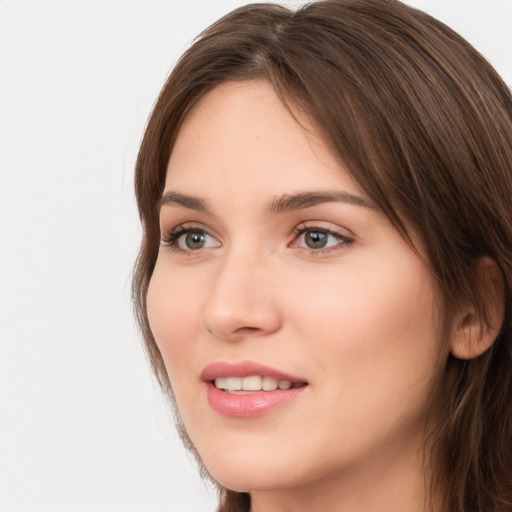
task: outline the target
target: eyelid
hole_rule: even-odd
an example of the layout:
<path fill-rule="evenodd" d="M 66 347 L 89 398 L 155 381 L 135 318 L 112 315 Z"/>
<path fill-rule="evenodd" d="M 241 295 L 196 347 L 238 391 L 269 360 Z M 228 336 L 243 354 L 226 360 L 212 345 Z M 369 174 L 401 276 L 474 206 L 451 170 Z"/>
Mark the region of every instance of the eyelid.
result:
<path fill-rule="evenodd" d="M 293 238 L 288 247 L 307 251 L 314 255 L 318 255 L 333 251 L 341 250 L 354 242 L 354 236 L 345 228 L 328 226 L 322 221 L 306 221 L 301 223 L 293 229 Z M 166 230 L 162 229 L 161 241 L 161 245 L 166 247 L 175 252 L 191 255 L 200 253 L 207 249 L 209 249 L 221 247 L 222 243 L 219 236 L 208 227 L 201 223 L 188 221 L 177 225 L 171 229 Z M 335 244 L 327 242 L 327 245 L 322 247 L 308 247 L 299 243 L 300 238 L 306 233 L 314 231 L 324 233 L 336 240 Z M 208 237 L 215 241 L 215 244 L 204 247 L 193 248 L 180 246 L 180 240 L 185 234 L 194 233 L 203 233 Z"/>
<path fill-rule="evenodd" d="M 340 228 L 327 227 L 320 222 L 315 222 L 311 224 L 303 222 L 293 230 L 295 236 L 289 246 L 290 247 L 305 250 L 315 255 L 322 254 L 333 251 L 340 250 L 349 246 L 354 242 L 354 236 L 343 232 L 348 230 Z M 337 239 L 338 243 L 319 248 L 303 247 L 298 245 L 297 241 L 299 240 L 302 235 L 308 232 L 316 232 L 314 231 L 324 233 Z"/>
<path fill-rule="evenodd" d="M 205 249 L 220 247 L 221 243 L 218 236 L 216 234 L 212 234 L 210 229 L 205 227 L 203 224 L 195 222 L 185 222 L 167 230 L 161 229 L 162 233 L 160 239 L 162 245 L 176 252 L 188 254 L 198 253 Z M 196 250 L 179 247 L 179 241 L 182 236 L 192 232 L 203 233 L 217 242 L 217 246 L 212 247 L 197 248 Z"/>

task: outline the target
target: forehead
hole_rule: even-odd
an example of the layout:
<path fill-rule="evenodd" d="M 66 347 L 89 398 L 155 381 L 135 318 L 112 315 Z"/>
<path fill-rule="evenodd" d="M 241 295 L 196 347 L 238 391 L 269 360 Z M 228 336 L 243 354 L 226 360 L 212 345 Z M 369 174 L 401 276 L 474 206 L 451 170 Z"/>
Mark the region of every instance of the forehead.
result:
<path fill-rule="evenodd" d="M 194 188 L 197 194 L 203 192 L 208 195 L 226 193 L 230 188 L 255 194 L 256 190 L 274 188 L 276 192 L 292 192 L 295 185 L 300 189 L 350 188 L 352 192 L 361 190 L 336 155 L 331 152 L 308 120 L 302 117 L 299 123 L 283 104 L 270 84 L 263 80 L 222 84 L 203 97 L 187 116 L 178 134 L 168 165 L 165 189 Z"/>

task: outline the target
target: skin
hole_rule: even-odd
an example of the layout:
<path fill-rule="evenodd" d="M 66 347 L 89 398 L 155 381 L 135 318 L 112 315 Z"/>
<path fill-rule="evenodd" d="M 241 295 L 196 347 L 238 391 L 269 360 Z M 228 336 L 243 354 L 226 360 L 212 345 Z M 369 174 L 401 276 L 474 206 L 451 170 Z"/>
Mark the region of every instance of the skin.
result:
<path fill-rule="evenodd" d="M 434 385 L 441 379 L 449 349 L 440 337 L 434 278 L 416 254 L 369 198 L 305 119 L 306 131 L 284 108 L 271 86 L 263 81 L 223 84 L 206 95 L 188 115 L 178 135 L 168 166 L 164 193 L 175 192 L 203 199 L 209 212 L 167 201 L 160 211 L 162 237 L 180 226 L 203 232 L 204 248 L 189 247 L 183 234 L 172 247 L 162 243 L 148 292 L 148 313 L 152 330 L 163 356 L 183 423 L 206 468 L 223 487 L 252 493 L 253 512 L 332 510 L 347 512 L 423 511 L 426 501 L 423 459 L 425 409 Z M 213 361 L 255 361 L 305 379 L 309 385 L 299 397 L 256 418 L 229 418 L 214 411 L 208 403 L 200 372 Z M 299 193 L 335 191 L 360 200 L 324 202 L 305 208 L 269 213 L 267 205 L 277 197 Z M 322 249 L 307 247 L 311 236 L 324 229 L 342 236 L 327 235 L 327 246 Z M 297 228 L 311 230 L 298 235 Z"/>

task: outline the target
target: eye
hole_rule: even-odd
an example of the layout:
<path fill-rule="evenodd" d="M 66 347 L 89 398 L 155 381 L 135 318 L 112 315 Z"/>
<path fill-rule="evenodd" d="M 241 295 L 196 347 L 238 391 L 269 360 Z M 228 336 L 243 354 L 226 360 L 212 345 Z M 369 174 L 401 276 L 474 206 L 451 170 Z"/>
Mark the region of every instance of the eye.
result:
<path fill-rule="evenodd" d="M 296 247 L 308 249 L 315 252 L 324 252 L 331 249 L 348 245 L 352 242 L 352 239 L 340 233 L 324 228 L 313 227 L 301 228 L 297 230 L 295 239 L 292 244 L 292 247 Z"/>
<path fill-rule="evenodd" d="M 162 237 L 162 243 L 167 246 L 177 251 L 187 251 L 191 252 L 214 247 L 219 247 L 220 243 L 213 237 L 204 230 L 197 228 L 186 228 L 182 226 L 177 227 L 166 237 Z"/>

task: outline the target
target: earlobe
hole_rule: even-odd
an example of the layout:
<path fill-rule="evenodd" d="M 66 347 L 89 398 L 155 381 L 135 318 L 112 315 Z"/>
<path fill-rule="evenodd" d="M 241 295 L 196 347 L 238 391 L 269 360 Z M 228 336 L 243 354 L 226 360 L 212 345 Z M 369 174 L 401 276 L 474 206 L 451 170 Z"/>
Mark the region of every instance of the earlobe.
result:
<path fill-rule="evenodd" d="M 478 282 L 484 292 L 484 305 L 482 313 L 472 304 L 463 312 L 451 338 L 450 345 L 451 352 L 454 357 L 467 360 L 475 358 L 482 354 L 492 346 L 498 335 L 503 324 L 505 305 L 503 276 L 496 262 L 490 258 L 486 257 L 481 259 L 478 265 Z"/>

